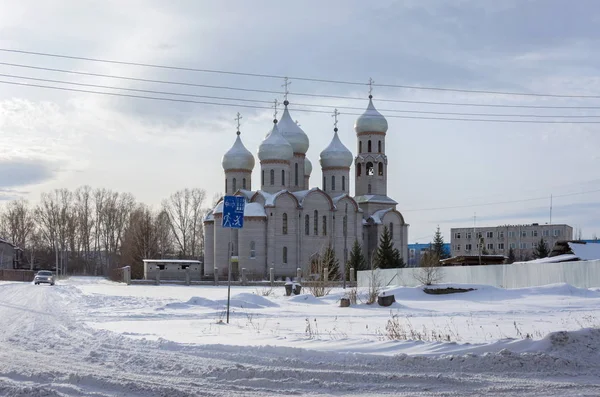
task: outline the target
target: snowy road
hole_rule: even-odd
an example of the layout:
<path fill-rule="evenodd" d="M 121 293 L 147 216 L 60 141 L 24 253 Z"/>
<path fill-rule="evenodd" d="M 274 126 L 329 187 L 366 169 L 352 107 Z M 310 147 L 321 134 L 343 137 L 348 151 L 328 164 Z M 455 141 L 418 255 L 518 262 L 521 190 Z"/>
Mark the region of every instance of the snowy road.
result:
<path fill-rule="evenodd" d="M 506 351 L 485 354 L 431 358 L 405 356 L 381 356 L 322 352 L 282 347 L 248 347 L 217 345 L 204 346 L 179 344 L 172 342 L 137 340 L 117 334 L 88 327 L 77 315 L 81 310 L 82 293 L 73 285 L 37 286 L 26 284 L 2 284 L 0 288 L 0 396 L 206 396 L 341 395 L 500 396 L 599 396 L 600 390 L 599 329 L 558 334 L 546 339 L 547 347 L 543 352 L 517 354 Z"/>

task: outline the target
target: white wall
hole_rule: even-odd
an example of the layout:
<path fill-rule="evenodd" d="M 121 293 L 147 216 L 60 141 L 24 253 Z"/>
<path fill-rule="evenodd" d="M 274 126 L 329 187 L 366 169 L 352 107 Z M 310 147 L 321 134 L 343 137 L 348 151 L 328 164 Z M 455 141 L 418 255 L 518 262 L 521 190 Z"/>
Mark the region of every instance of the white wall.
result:
<path fill-rule="evenodd" d="M 600 287 L 600 260 L 588 261 L 567 262 L 559 263 L 519 263 L 507 265 L 470 266 L 442 267 L 443 277 L 441 283 L 476 284 L 490 285 L 502 288 L 521 288 L 559 283 L 565 283 L 581 288 Z M 422 270 L 419 268 L 405 268 L 401 269 L 392 269 L 376 270 L 375 276 L 382 286 L 392 285 L 411 286 L 417 286 L 421 284 L 414 276 Z M 368 287 L 371 277 L 371 271 L 359 271 L 358 276 L 358 287 Z"/>

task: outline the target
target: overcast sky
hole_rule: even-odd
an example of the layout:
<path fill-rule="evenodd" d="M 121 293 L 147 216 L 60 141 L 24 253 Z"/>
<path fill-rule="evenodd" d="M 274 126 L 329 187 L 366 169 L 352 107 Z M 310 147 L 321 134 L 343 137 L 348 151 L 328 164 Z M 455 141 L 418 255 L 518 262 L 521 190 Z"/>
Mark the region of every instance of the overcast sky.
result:
<path fill-rule="evenodd" d="M 314 166 L 311 186 L 320 186 L 319 154 L 333 136 L 331 115 L 301 112 L 302 104 L 367 107 L 368 87 L 300 81 L 293 76 L 366 82 L 371 76 L 376 83 L 532 93 L 598 95 L 600 3 L 593 0 L 483 1 L 391 1 L 305 0 L 293 2 L 257 1 L 68 1 L 0 0 L 0 48 L 206 69 L 291 76 L 290 111 L 311 139 L 308 155 Z M 89 185 L 134 193 L 138 200 L 156 206 L 171 193 L 185 187 L 203 187 L 210 197 L 224 190 L 221 157 L 235 141 L 235 112 L 242 113 L 242 140 L 253 154 L 271 126 L 272 112 L 267 110 L 146 100 L 0 84 L 0 201 L 23 196 L 35 203 L 43 191 Z M 428 242 L 438 224 L 449 242 L 449 228 L 473 225 L 475 213 L 478 226 L 513 223 L 550 222 L 550 194 L 554 195 L 552 221 L 583 229 L 584 238 L 600 232 L 600 124 L 556 124 L 504 123 L 388 118 L 387 151 L 389 166 L 388 191 L 409 224 L 409 242 Z M 600 106 L 600 99 L 481 94 L 374 87 L 375 106 L 386 116 L 469 117 L 412 113 L 419 111 L 515 115 L 505 119 L 533 120 L 516 115 L 600 115 L 600 109 L 535 109 L 391 103 L 381 99 L 533 106 Z M 279 91 L 283 80 L 180 71 L 55 58 L 0 52 L 0 62 L 149 79 Z M 282 95 L 137 82 L 0 65 L 0 74 L 139 89 L 268 101 L 283 100 Z M 339 129 L 343 144 L 356 153 L 356 139 L 352 126 L 359 110 L 341 110 Z M 298 96 L 293 92 L 358 97 L 364 101 Z M 26 82 L 21 78 L 0 76 L 0 82 Z M 259 163 L 254 170 L 254 188 L 259 187 Z M 46 85 L 86 89 L 62 84 L 37 82 Z M 600 121 L 599 117 L 569 120 Z"/>

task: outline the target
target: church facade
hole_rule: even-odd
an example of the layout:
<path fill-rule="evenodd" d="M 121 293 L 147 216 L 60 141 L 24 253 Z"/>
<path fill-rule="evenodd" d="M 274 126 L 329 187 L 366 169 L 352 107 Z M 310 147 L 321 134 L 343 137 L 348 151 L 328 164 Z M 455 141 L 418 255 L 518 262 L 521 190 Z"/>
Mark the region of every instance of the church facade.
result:
<path fill-rule="evenodd" d="M 388 127 L 387 121 L 375 108 L 370 95 L 367 109 L 356 121 L 354 127 L 357 139 L 357 153 L 355 157 L 342 142 L 335 127 L 331 142 L 320 154 L 320 164 L 323 176 L 320 187 L 310 187 L 312 165 L 306 154 L 309 147 L 308 135 L 292 120 L 286 99 L 283 115 L 279 121 L 275 119 L 271 130 L 259 146 L 260 181 L 252 181 L 252 172 L 255 166 L 255 157 L 242 143 L 239 131 L 232 147 L 222 158 L 225 180 L 225 195 L 244 196 L 246 201 L 243 229 L 222 228 L 223 203 L 222 199 L 203 219 L 205 244 L 204 276 L 227 275 L 231 239 L 233 256 L 237 258 L 233 272 L 237 273 L 244 267 L 250 278 L 260 279 L 268 276 L 271 267 L 277 277 L 294 277 L 299 267 L 304 275 L 309 274 L 311 260 L 329 246 L 333 248 L 342 270 L 356 239 L 362 247 L 364 256 L 369 258 L 376 249 L 385 225 L 389 230 L 395 245 L 404 259 L 408 261 L 408 227 L 401 213 L 396 209 L 397 203 L 387 196 L 388 164 L 385 148 L 385 140 Z M 350 195 L 350 169 L 354 162 L 355 196 Z"/>

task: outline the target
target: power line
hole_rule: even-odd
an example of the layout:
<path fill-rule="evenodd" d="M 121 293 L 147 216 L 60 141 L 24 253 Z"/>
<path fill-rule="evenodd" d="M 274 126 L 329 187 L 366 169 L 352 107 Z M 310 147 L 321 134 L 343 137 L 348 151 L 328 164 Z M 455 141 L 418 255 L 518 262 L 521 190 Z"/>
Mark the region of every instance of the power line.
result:
<path fill-rule="evenodd" d="M 0 80 L 0 84 L 6 84 L 30 87 L 85 93 L 142 99 L 175 102 L 197 104 L 221 106 L 238 107 L 260 109 L 271 109 L 271 107 L 240 104 L 221 103 L 181 99 L 128 94 L 77 89 L 73 88 L 59 87 L 36 84 L 21 83 L 9 81 L 4 81 Z M 556 121 L 536 120 L 480 119 L 468 119 L 462 118 L 440 117 L 408 116 L 394 115 L 388 115 L 389 118 L 447 121 L 493 122 L 504 123 L 552 124 L 600 124 L 600 121 Z M 329 111 L 298 109 L 294 111 L 313 113 L 324 113 L 329 114 Z M 358 116 L 362 114 L 358 113 L 343 113 L 346 115 L 353 115 Z"/>
<path fill-rule="evenodd" d="M 213 96 L 164 91 L 150 90 L 111 86 L 52 79 L 37 78 L 28 76 L 5 74 L 0 73 L 0 77 L 4 77 L 28 80 L 80 86 L 145 93 L 176 96 L 199 98 L 257 103 L 272 104 L 271 100 L 264 100 Z M 600 115 L 549 115 L 527 114 L 509 114 L 487 113 L 440 112 L 436 111 L 401 110 L 394 109 L 379 109 L 383 112 L 389 112 L 419 114 L 450 115 L 459 116 L 490 117 L 519 117 L 542 118 L 599 118 Z M 358 107 L 327 105 L 323 105 L 300 103 L 295 103 L 296 106 L 358 110 L 364 110 L 364 108 Z"/>
<path fill-rule="evenodd" d="M 0 62 L 0 65 L 22 68 L 55 72 L 87 76 L 99 77 L 140 82 L 204 88 L 228 90 L 284 95 L 286 93 L 279 91 L 254 89 L 237 87 L 209 85 L 176 81 L 139 78 L 105 74 L 44 67 L 4 62 Z M 465 106 L 482 107 L 509 108 L 540 109 L 572 109 L 583 110 L 600 109 L 600 106 L 563 106 L 541 105 L 518 105 L 496 104 L 471 103 L 449 102 L 424 101 L 378 98 L 377 101 L 381 102 L 429 105 Z M 316 94 L 295 92 L 290 92 L 291 95 L 320 98 L 354 100 L 365 101 L 364 97 L 355 97 L 339 95 Z"/>
<path fill-rule="evenodd" d="M 451 209 L 470 208 L 495 205 L 519 203 L 535 201 L 548 200 L 548 196 L 540 197 L 525 199 L 505 201 L 483 203 L 479 204 L 472 204 L 455 206 L 428 208 L 414 209 L 404 210 L 401 212 L 417 212 L 430 211 Z M 588 194 L 600 192 L 600 189 L 588 191 L 573 193 L 558 195 L 553 195 L 553 197 L 565 197 Z"/>
<path fill-rule="evenodd" d="M 266 78 L 279 79 L 289 78 L 294 80 L 348 85 L 367 86 L 368 83 L 349 81 L 287 76 L 268 74 L 229 71 L 214 69 L 207 69 L 171 66 L 155 64 L 123 61 L 86 57 L 47 53 L 12 49 L 0 48 L 0 51 L 7 52 L 49 57 L 105 63 L 147 67 L 162 69 L 232 75 Z M 584 95 L 536 93 L 485 90 L 463 89 L 424 86 L 420 86 L 393 84 L 376 84 L 372 84 L 381 87 L 436 91 L 454 92 L 480 94 L 545 97 L 562 98 L 578 98 L 599 99 L 600 95 Z"/>

